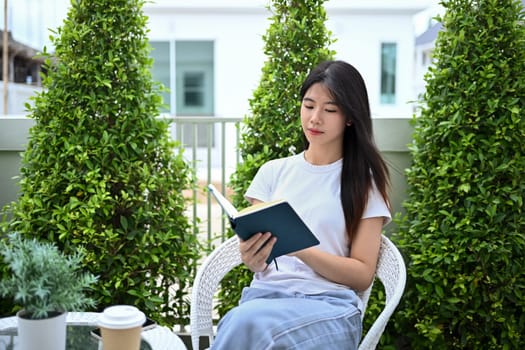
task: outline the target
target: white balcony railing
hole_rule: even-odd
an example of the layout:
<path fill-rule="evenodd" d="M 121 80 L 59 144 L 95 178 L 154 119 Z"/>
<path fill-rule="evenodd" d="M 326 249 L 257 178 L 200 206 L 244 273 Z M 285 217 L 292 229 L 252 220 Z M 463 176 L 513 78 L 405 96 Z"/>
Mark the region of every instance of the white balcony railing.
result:
<path fill-rule="evenodd" d="M 209 242 L 218 237 L 224 239 L 228 223 L 226 221 L 221 209 L 204 189 L 208 183 L 213 183 L 224 193 L 228 193 L 227 184 L 231 176 L 240 160 L 240 154 L 238 146 L 240 138 L 240 124 L 243 118 L 205 116 L 199 117 L 191 117 L 164 115 L 162 117 L 171 120 L 170 133 L 172 138 L 183 145 L 185 158 L 193 169 L 197 179 L 197 188 L 189 194 L 191 206 L 188 210 L 188 214 L 197 233 Z"/>

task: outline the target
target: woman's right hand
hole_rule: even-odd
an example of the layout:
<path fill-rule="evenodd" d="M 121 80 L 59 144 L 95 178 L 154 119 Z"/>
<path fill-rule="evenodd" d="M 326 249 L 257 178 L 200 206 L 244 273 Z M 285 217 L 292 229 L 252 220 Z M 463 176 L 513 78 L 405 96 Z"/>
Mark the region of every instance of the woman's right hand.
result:
<path fill-rule="evenodd" d="M 272 236 L 270 232 L 264 233 L 256 233 L 246 241 L 240 240 L 240 246 L 239 246 L 242 262 L 253 272 L 259 272 L 263 271 L 268 267 L 266 261 L 269 256 L 277 238 Z"/>

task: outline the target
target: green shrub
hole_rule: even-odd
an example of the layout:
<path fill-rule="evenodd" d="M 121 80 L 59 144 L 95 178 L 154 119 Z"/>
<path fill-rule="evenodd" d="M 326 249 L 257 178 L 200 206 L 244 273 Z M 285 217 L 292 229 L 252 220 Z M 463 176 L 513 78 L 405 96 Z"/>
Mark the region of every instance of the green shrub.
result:
<path fill-rule="evenodd" d="M 524 15 L 521 2 L 513 0 L 455 0 L 443 2 L 446 11 L 441 20 L 445 29 L 438 36 L 434 53 L 434 65 L 426 76 L 427 88 L 422 101 L 421 116 L 415 119 L 415 132 L 412 147 L 413 163 L 406 173 L 410 189 L 405 205 L 406 215 L 399 223 L 400 230 L 394 239 L 408 259 L 408 285 L 400 308 L 394 315 L 399 346 L 414 349 L 525 349 L 525 269 L 525 214 L 524 210 L 525 190 L 525 155 L 523 145 L 525 138 L 525 40 Z"/>
<path fill-rule="evenodd" d="M 243 196 L 249 184 L 260 166 L 268 160 L 294 154 L 303 150 L 302 131 L 300 124 L 300 88 L 309 71 L 321 61 L 332 58 L 334 52 L 327 48 L 334 42 L 330 37 L 331 33 L 325 28 L 326 14 L 323 4 L 325 0 L 273 0 L 270 9 L 273 13 L 270 26 L 263 38 L 265 42 L 264 54 L 268 57 L 262 69 L 261 80 L 249 102 L 251 114 L 245 117 L 241 134 L 240 149 L 243 160 L 232 176 L 231 185 L 234 191 L 233 201 L 236 207 L 241 208 L 248 205 Z M 248 285 L 252 277 L 252 273 L 242 265 L 227 275 L 222 283 L 222 288 L 219 295 L 220 301 L 218 308 L 221 315 L 237 304 L 243 287 Z"/>
<path fill-rule="evenodd" d="M 134 304 L 161 324 L 187 323 L 189 312 L 187 289 L 193 278 L 198 258 L 198 244 L 184 212 L 186 203 L 181 191 L 191 186 L 192 175 L 182 156 L 182 150 L 169 139 L 167 122 L 157 119 L 162 102 L 160 85 L 152 81 L 150 70 L 152 63 L 146 29 L 147 19 L 142 12 L 143 0 L 73 0 L 67 18 L 52 38 L 56 49 L 53 60 L 49 56 L 46 61 L 47 74 L 43 79 L 45 91 L 38 95 L 29 111 L 36 124 L 30 131 L 30 139 L 22 161 L 19 199 L 10 209 L 14 218 L 8 222 L 8 229 L 54 242 L 67 252 L 78 246 L 86 247 L 85 265 L 100 278 L 94 295 L 100 308 L 113 304 Z"/>

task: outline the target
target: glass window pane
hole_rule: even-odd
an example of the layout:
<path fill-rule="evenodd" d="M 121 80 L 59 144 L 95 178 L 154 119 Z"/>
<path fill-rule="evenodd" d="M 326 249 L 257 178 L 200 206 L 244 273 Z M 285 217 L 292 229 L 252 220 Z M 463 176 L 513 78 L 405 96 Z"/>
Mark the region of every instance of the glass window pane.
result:
<path fill-rule="evenodd" d="M 185 72 L 184 81 L 184 89 L 200 90 L 203 88 L 204 80 L 204 74 L 201 72 Z"/>
<path fill-rule="evenodd" d="M 170 88 L 170 43 L 167 41 L 162 42 L 158 42 L 152 41 L 150 44 L 152 48 L 151 54 L 150 54 L 153 59 L 152 74 L 152 78 L 156 81 L 162 83 L 166 88 Z M 161 112 L 170 112 L 170 95 L 169 91 L 162 92 L 163 102 L 166 106 L 161 109 Z"/>
<path fill-rule="evenodd" d="M 204 102 L 204 74 L 201 72 L 185 72 L 183 77 L 184 91 L 184 103 L 186 107 L 199 107 L 203 106 Z"/>
<path fill-rule="evenodd" d="M 176 82 L 174 95 L 175 101 L 175 111 L 176 115 L 185 116 L 214 116 L 214 41 L 182 41 L 175 41 L 175 78 Z M 181 140 L 184 145 L 190 145 L 196 142 L 198 147 L 204 147 L 208 144 L 210 130 L 204 125 L 197 125 L 195 129 L 189 125 L 185 125 L 176 131 L 181 134 L 178 134 L 176 139 Z M 213 130 L 211 130 L 212 145 L 214 141 Z"/>
<path fill-rule="evenodd" d="M 396 84 L 396 75 L 397 43 L 382 43 L 381 50 L 381 95 L 380 100 L 382 104 L 395 104 Z"/>

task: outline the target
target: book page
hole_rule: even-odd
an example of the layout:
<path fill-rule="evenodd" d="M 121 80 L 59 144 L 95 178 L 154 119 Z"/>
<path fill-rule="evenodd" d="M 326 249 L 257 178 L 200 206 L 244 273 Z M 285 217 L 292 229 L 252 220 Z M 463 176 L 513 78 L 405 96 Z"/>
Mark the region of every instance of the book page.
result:
<path fill-rule="evenodd" d="M 261 202 L 247 207 L 239 211 L 238 216 L 241 216 L 250 213 L 255 212 L 274 205 L 284 202 L 284 200 L 273 200 L 275 201 L 265 202 Z"/>
<path fill-rule="evenodd" d="M 229 217 L 231 219 L 235 218 L 238 214 L 238 213 L 237 209 L 233 206 L 221 192 L 217 190 L 213 184 L 208 184 L 208 188 L 210 191 L 214 196 L 223 209 Z"/>

